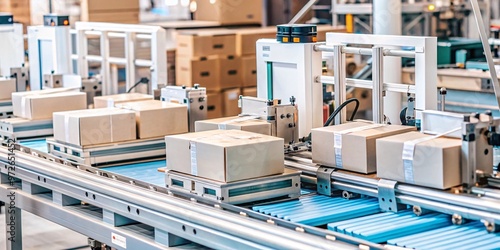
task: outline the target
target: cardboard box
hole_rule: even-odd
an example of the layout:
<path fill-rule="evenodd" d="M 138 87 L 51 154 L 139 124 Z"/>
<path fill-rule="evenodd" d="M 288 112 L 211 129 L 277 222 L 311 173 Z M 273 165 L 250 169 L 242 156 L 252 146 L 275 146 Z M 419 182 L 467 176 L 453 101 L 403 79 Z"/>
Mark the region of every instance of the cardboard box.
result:
<path fill-rule="evenodd" d="M 177 55 L 180 55 L 192 57 L 198 57 L 216 55 L 235 55 L 236 51 L 236 37 L 234 31 L 221 29 L 207 29 L 203 30 L 182 31 L 178 33 L 176 38 L 177 40 Z"/>
<path fill-rule="evenodd" d="M 223 116 L 222 103 L 222 94 L 219 92 L 208 92 L 207 95 L 207 118 L 210 119 L 219 118 Z"/>
<path fill-rule="evenodd" d="M 240 114 L 241 110 L 238 105 L 238 101 L 241 94 L 240 88 L 234 88 L 236 89 L 231 89 L 225 90 L 222 92 L 223 98 L 223 115 L 224 117 L 231 116 L 236 116 Z"/>
<path fill-rule="evenodd" d="M 137 128 L 137 138 L 139 139 L 152 138 L 184 133 L 188 133 L 188 114 L 187 107 L 188 106 L 174 103 L 169 103 L 156 100 L 151 100 L 147 101 L 143 101 L 124 103 L 116 105 L 116 107 L 133 111 L 135 111 Z"/>
<path fill-rule="evenodd" d="M 212 43 L 212 49 L 211 53 L 214 55 L 235 55 L 236 53 L 236 37 L 234 32 L 232 31 L 225 31 L 222 30 L 218 31 L 207 31 L 213 34 Z"/>
<path fill-rule="evenodd" d="M 220 84 L 222 89 L 235 88 L 241 87 L 243 83 L 242 79 L 241 66 L 241 58 L 233 56 L 220 56 L 219 59 L 219 74 Z"/>
<path fill-rule="evenodd" d="M 71 89 L 57 88 L 59 89 L 54 89 L 34 91 L 20 92 L 12 93 L 12 99 L 14 115 L 18 117 L 34 120 L 51 119 L 54 112 L 87 109 L 87 100 L 86 93 L 80 92 L 76 89 Z"/>
<path fill-rule="evenodd" d="M 204 87 L 211 91 L 219 91 L 221 87 L 219 80 L 218 60 L 216 56 L 203 57 L 195 58 L 190 58 L 183 56 L 178 56 L 176 59 L 176 85 L 181 86 L 183 85 L 188 86 L 192 86 L 195 84 L 200 84 L 201 87 Z"/>
<path fill-rule="evenodd" d="M 122 94 L 113 95 L 105 96 L 98 96 L 94 97 L 94 108 L 100 108 L 113 107 L 117 104 L 128 102 L 141 101 L 152 100 L 155 98 L 151 95 L 144 94 L 138 93 L 126 93 Z"/>
<path fill-rule="evenodd" d="M 380 178 L 410 183 L 422 186 L 441 189 L 447 189 L 461 184 L 461 150 L 462 140 L 453 138 L 439 138 L 417 143 L 414 152 L 413 165 L 405 175 L 405 169 L 402 156 L 405 142 L 423 138 L 432 138 L 432 136 L 417 132 L 412 132 L 383 138 L 376 141 L 377 147 L 377 176 Z M 413 181 L 410 180 L 413 176 Z"/>
<path fill-rule="evenodd" d="M 235 24 L 262 24 L 262 14 L 263 6 L 262 1 L 250 0 L 241 0 L 237 1 L 231 0 L 220 0 L 216 1 L 210 0 L 195 0 L 197 7 L 194 16 L 195 20 L 214 21 L 221 23 L 222 25 Z"/>
<path fill-rule="evenodd" d="M 195 122 L 195 131 L 199 132 L 211 130 L 240 130 L 245 131 L 267 135 L 271 135 L 271 124 L 266 121 L 258 119 L 249 119 L 249 117 L 236 117 L 230 117 L 198 121 Z"/>
<path fill-rule="evenodd" d="M 58 141 L 79 146 L 87 146 L 126 141 L 136 140 L 136 125 L 135 112 L 133 111 L 116 108 L 104 108 L 102 109 L 94 109 L 54 113 L 53 117 L 54 131 L 54 138 Z"/>
<path fill-rule="evenodd" d="M 130 11 L 110 12 L 104 12 L 100 13 L 92 12 L 86 14 L 82 13 L 81 18 L 82 21 L 93 22 L 104 22 L 119 23 L 134 24 L 138 24 L 140 21 L 139 17 L 140 13 L 138 10 L 134 10 Z"/>
<path fill-rule="evenodd" d="M 257 97 L 257 87 L 248 87 L 246 88 L 242 88 L 242 95 L 245 96 L 253 97 Z"/>
<path fill-rule="evenodd" d="M 241 58 L 241 65 L 242 87 L 253 87 L 257 86 L 257 72 L 256 57 L 254 56 L 247 56 Z"/>
<path fill-rule="evenodd" d="M 213 130 L 209 131 L 170 136 L 166 136 L 167 165 L 167 169 L 197 176 L 221 182 L 232 182 L 283 173 L 284 169 L 284 160 L 283 139 L 244 131 L 234 130 Z"/>
<path fill-rule="evenodd" d="M 81 0 L 81 6 L 82 12 L 90 12 L 88 13 L 97 12 L 112 12 L 128 10 L 139 10 L 139 0 L 104 0 L 106 1 L 98 0 Z"/>
<path fill-rule="evenodd" d="M 16 84 L 16 80 L 13 78 L 0 78 L 0 100 L 11 100 L 12 96 L 12 93 L 16 92 L 17 88 Z"/>
<path fill-rule="evenodd" d="M 0 12 L 4 12 L 12 14 L 15 22 L 18 22 L 23 24 L 23 33 L 26 34 L 27 28 L 27 27 L 31 25 L 31 11 L 30 0 L 1 0 L 0 3 Z"/>
<path fill-rule="evenodd" d="M 375 172 L 377 170 L 376 165 L 376 153 L 378 149 L 376 147 L 376 139 L 398 134 L 414 131 L 416 127 L 393 125 L 386 125 L 374 124 L 366 122 L 352 122 L 333 126 L 318 128 L 312 130 L 312 158 L 313 162 L 328 166 L 335 167 L 347 170 L 366 174 Z M 336 143 L 338 143 L 342 146 L 335 148 Z"/>
<path fill-rule="evenodd" d="M 326 41 L 326 33 L 331 32 L 347 32 L 347 31 L 345 26 L 338 26 L 322 25 L 318 25 L 317 28 L 317 40 L 318 42 L 322 42 Z"/>
<path fill-rule="evenodd" d="M 236 55 L 243 56 L 247 55 L 256 56 L 256 44 L 257 40 L 265 38 L 276 38 L 277 27 L 273 26 L 272 27 L 258 28 L 245 29 L 241 29 L 236 32 Z"/>

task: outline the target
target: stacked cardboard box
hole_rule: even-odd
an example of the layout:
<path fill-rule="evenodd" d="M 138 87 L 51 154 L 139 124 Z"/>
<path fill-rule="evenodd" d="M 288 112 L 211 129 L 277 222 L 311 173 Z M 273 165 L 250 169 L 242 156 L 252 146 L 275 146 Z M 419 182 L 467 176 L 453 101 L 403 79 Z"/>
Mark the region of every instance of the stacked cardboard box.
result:
<path fill-rule="evenodd" d="M 11 13 L 14 17 L 14 22 L 18 22 L 23 24 L 24 33 L 26 33 L 26 30 L 27 26 L 31 25 L 31 15 L 30 0 L 1 0 L 0 3 L 0 12 L 4 12 Z"/>
<path fill-rule="evenodd" d="M 139 0 L 108 0 L 104 1 L 100 0 L 81 0 L 81 21 L 104 22 L 125 23 L 129 23 L 133 24 L 139 23 Z"/>
<path fill-rule="evenodd" d="M 261 24 L 263 15 L 262 16 L 263 5 L 263 1 L 245 1 L 241 0 L 237 1 L 231 0 L 221 0 L 217 1 L 209 0 L 195 0 L 196 11 L 194 13 L 194 17 L 196 20 L 215 21 L 223 25 L 244 24 Z"/>

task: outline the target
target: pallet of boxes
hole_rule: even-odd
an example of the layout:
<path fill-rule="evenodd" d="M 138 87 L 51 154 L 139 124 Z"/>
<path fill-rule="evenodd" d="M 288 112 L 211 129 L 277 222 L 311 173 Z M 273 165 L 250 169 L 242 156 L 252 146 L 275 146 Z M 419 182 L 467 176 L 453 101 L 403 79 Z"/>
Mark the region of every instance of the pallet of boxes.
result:
<path fill-rule="evenodd" d="M 71 160 L 95 166 L 110 163 L 95 159 L 86 153 L 108 147 L 116 148 L 137 143 L 145 143 L 157 140 L 163 145 L 164 136 L 184 133 L 188 131 L 187 107 L 184 105 L 153 100 L 153 96 L 135 93 L 94 97 L 95 109 L 53 113 L 54 130 L 54 140 L 49 143 L 49 151 L 53 151 L 58 156 L 69 159 L 74 156 L 64 154 L 70 150 L 77 152 L 84 152 L 77 158 Z M 129 160 L 147 158 L 164 157 L 164 148 L 159 150 L 159 155 L 152 155 L 146 150 L 135 156 L 133 154 L 138 149 L 118 160 Z"/>

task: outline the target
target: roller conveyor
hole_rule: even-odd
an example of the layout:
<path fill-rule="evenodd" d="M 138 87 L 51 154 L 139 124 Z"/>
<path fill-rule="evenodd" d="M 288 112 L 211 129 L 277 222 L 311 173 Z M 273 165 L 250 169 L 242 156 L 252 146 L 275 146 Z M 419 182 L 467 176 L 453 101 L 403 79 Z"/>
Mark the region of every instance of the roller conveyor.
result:
<path fill-rule="evenodd" d="M 165 174 L 158 172 L 158 168 L 162 168 L 165 167 L 166 163 L 163 159 L 162 161 L 156 161 L 141 163 L 130 164 L 118 166 L 103 168 L 107 171 L 113 173 L 118 174 L 134 179 L 146 182 L 152 184 L 160 186 L 165 186 Z"/>
<path fill-rule="evenodd" d="M 454 250 L 463 249 L 500 249 L 500 234 L 491 234 L 485 231 L 483 223 L 475 222 L 462 225 L 453 225 L 413 235 L 388 240 L 387 244 L 403 247 L 417 249 L 456 249 Z"/>
<path fill-rule="evenodd" d="M 31 148 L 37 150 L 41 152 L 48 153 L 48 149 L 47 147 L 46 140 L 44 139 L 36 139 L 34 140 L 23 140 L 19 141 L 19 144 L 23 146 Z"/>

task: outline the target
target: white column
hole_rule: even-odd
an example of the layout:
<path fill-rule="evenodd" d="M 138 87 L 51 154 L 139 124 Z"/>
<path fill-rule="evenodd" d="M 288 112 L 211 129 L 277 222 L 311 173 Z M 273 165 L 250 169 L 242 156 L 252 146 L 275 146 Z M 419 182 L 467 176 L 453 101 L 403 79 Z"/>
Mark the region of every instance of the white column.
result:
<path fill-rule="evenodd" d="M 373 30 L 375 35 L 402 35 L 402 0 L 373 0 Z M 402 95 L 398 93 L 387 92 L 384 101 L 384 113 L 390 120 L 392 124 L 400 124 L 399 115 L 402 108 Z M 402 79 L 402 75 L 401 58 L 397 57 L 384 57 L 384 73 L 383 78 L 386 83 L 400 83 Z"/>

